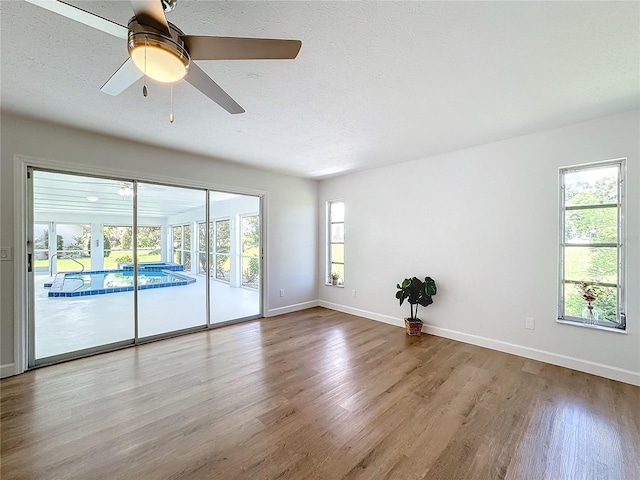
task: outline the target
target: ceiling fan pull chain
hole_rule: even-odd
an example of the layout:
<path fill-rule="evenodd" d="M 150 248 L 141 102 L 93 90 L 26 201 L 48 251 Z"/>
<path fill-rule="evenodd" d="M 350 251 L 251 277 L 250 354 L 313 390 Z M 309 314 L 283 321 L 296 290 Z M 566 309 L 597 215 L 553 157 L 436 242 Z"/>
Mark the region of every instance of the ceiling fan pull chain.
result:
<path fill-rule="evenodd" d="M 173 84 L 170 84 L 170 112 L 169 119 L 170 123 L 173 123 L 174 121 L 173 106 Z"/>
<path fill-rule="evenodd" d="M 147 40 L 148 38 L 145 34 L 145 46 L 144 55 L 145 53 L 144 62 L 144 77 L 143 92 L 143 96 L 147 98 L 148 92 L 147 87 L 146 82 L 147 84 L 147 73 L 146 75 L 147 69 Z"/>

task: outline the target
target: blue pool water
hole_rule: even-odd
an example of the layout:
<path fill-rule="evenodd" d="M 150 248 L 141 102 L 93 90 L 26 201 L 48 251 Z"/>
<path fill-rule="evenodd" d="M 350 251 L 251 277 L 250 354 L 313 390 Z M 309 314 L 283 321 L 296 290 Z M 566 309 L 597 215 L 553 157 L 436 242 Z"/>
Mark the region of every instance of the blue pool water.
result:
<path fill-rule="evenodd" d="M 169 271 L 181 271 L 184 269 L 184 265 L 180 264 L 164 262 L 139 262 L 138 265 L 138 271 L 149 271 L 149 272 L 153 271 L 157 272 L 166 270 Z M 129 270 L 133 270 L 133 263 L 122 263 L 118 265 L 120 269 Z"/>
<path fill-rule="evenodd" d="M 102 271 L 93 271 L 59 274 L 51 284 L 48 297 L 71 297 L 133 291 L 133 270 L 104 270 Z M 138 271 L 138 290 L 186 285 L 195 282 L 195 279 L 172 271 L 142 271 Z"/>

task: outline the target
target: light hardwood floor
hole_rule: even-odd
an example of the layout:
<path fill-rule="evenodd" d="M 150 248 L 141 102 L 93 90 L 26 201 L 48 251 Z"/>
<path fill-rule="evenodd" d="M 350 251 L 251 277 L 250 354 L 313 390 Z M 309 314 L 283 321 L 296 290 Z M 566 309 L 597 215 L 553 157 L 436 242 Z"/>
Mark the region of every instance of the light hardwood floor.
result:
<path fill-rule="evenodd" d="M 586 479 L 637 480 L 640 476 L 640 388 L 434 336 L 407 337 L 403 329 L 320 308 L 222 328 L 32 371 L 1 381 L 1 479 L 318 479 Z"/>

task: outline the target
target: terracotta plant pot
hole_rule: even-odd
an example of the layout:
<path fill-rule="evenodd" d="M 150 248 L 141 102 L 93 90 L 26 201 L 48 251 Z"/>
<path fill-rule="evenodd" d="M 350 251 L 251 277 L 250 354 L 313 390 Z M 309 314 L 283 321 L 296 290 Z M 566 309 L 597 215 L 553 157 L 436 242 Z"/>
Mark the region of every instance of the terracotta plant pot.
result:
<path fill-rule="evenodd" d="M 423 324 L 423 322 L 419 319 L 413 320 L 409 319 L 405 319 L 405 325 L 407 334 L 411 336 L 420 336 Z"/>

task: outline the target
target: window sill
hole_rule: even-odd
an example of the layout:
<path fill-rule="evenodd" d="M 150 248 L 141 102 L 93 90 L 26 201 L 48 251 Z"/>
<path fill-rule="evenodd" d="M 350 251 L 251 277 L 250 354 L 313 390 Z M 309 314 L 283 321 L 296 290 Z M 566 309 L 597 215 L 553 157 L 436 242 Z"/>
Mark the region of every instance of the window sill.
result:
<path fill-rule="evenodd" d="M 331 283 L 325 283 L 325 286 L 335 287 L 340 288 L 344 288 L 344 284 L 335 285 Z"/>
<path fill-rule="evenodd" d="M 556 321 L 557 323 L 569 325 L 586 328 L 606 331 L 614 333 L 623 334 L 627 334 L 627 330 L 604 326 L 587 324 L 577 321 L 557 319 Z"/>

